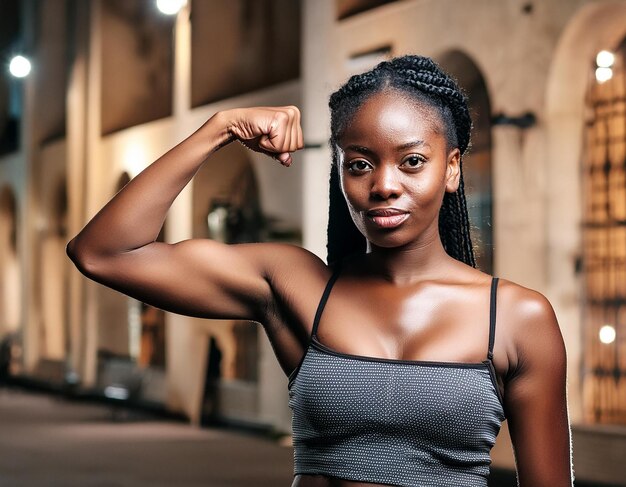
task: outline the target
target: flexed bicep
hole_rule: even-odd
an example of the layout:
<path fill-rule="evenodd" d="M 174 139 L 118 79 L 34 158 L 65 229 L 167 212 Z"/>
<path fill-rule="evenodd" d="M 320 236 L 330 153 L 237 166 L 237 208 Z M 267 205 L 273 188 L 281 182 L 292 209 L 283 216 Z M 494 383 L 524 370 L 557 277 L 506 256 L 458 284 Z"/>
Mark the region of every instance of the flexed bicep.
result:
<path fill-rule="evenodd" d="M 270 286 L 264 277 L 263 261 L 254 257 L 264 245 L 227 245 L 212 240 L 194 239 L 172 244 L 156 242 L 134 250 L 99 259 L 93 263 L 78 264 L 79 270 L 88 277 L 100 283 L 147 303 L 172 312 L 207 318 L 234 318 L 261 321 L 271 294 Z"/>

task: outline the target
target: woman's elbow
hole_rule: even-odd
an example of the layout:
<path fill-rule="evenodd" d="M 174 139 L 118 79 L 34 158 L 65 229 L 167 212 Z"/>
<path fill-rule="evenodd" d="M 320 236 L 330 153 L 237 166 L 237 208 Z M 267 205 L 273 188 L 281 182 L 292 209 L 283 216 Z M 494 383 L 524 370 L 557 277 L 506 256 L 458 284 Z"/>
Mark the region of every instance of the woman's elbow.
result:
<path fill-rule="evenodd" d="M 66 253 L 69 258 L 81 273 L 90 278 L 97 276 L 98 260 L 89 250 L 88 246 L 80 242 L 79 236 L 76 236 L 66 244 Z"/>

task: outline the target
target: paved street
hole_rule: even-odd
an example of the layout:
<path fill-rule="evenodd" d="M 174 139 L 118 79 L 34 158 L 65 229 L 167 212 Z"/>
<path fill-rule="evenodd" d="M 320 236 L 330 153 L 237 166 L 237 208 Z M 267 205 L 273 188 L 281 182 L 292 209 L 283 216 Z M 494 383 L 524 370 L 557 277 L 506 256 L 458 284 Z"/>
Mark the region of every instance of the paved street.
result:
<path fill-rule="evenodd" d="M 108 406 L 71 402 L 52 396 L 28 393 L 13 389 L 0 389 L 0 487 L 136 487 L 140 486 L 161 487 L 179 486 L 184 487 L 289 486 L 292 479 L 292 449 L 255 436 L 218 430 L 193 428 L 184 423 L 134 415 L 122 420 L 114 420 Z"/>

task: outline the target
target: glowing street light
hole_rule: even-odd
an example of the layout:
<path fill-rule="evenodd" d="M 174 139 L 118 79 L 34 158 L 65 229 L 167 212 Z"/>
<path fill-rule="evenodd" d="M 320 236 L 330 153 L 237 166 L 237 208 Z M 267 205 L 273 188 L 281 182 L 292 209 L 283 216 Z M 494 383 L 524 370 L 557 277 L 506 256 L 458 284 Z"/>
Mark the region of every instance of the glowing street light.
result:
<path fill-rule="evenodd" d="M 600 328 L 599 333 L 599 338 L 602 343 L 609 344 L 614 342 L 616 337 L 616 332 L 615 328 L 611 325 L 605 325 Z"/>
<path fill-rule="evenodd" d="M 29 60 L 23 56 L 17 55 L 11 59 L 9 66 L 9 70 L 11 74 L 15 77 L 20 78 L 26 77 L 30 73 L 31 69 L 31 64 Z"/>
<path fill-rule="evenodd" d="M 169 15 L 176 15 L 186 4 L 188 0 L 156 0 L 156 5 L 159 10 L 164 14 Z"/>

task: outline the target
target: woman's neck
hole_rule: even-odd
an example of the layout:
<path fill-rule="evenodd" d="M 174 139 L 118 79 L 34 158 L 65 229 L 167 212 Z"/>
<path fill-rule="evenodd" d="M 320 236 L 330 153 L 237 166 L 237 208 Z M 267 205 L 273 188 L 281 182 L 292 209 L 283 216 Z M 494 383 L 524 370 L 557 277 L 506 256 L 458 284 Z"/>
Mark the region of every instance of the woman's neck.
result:
<path fill-rule="evenodd" d="M 365 258 L 368 271 L 381 276 L 396 285 L 404 285 L 411 284 L 426 280 L 440 279 L 452 274 L 457 261 L 447 254 L 437 233 L 435 237 L 410 246 L 395 248 L 389 248 L 375 247 L 368 242 L 367 254 Z"/>

